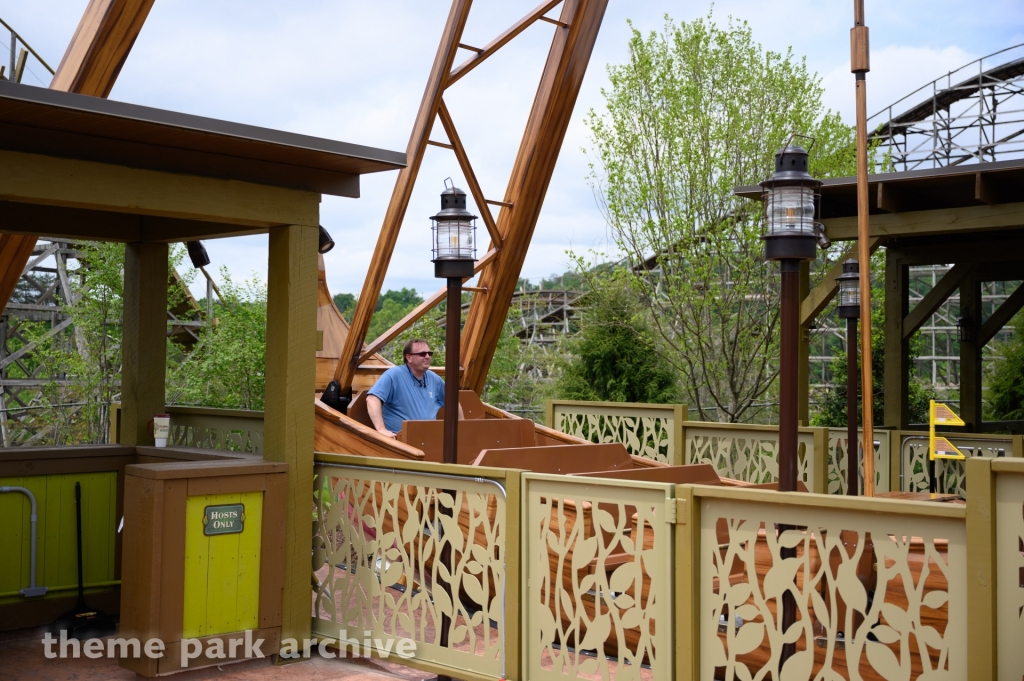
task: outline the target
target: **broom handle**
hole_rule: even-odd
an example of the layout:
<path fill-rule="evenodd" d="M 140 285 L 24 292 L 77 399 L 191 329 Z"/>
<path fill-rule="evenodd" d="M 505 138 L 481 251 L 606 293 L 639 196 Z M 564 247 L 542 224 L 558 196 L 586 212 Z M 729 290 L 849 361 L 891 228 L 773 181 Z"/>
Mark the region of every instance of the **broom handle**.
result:
<path fill-rule="evenodd" d="M 83 559 L 82 552 L 82 521 L 81 498 L 81 489 L 80 482 L 76 482 L 75 490 L 76 508 L 77 542 L 77 552 L 78 556 L 77 563 L 79 605 L 84 605 Z"/>

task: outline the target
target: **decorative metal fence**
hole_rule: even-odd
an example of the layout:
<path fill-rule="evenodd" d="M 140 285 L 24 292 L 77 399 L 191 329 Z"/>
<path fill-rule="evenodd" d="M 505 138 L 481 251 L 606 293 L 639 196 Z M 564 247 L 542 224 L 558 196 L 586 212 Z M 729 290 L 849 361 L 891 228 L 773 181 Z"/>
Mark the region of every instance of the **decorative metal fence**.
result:
<path fill-rule="evenodd" d="M 412 653 L 404 662 L 436 673 L 463 677 L 457 670 L 470 671 L 478 678 L 517 678 L 519 656 L 518 617 L 519 473 L 506 477 L 506 471 L 317 453 L 314 469 L 314 490 L 312 631 L 317 636 L 335 641 L 339 647 L 368 645 L 374 655 Z"/>
<path fill-rule="evenodd" d="M 673 636 L 673 523 L 675 519 L 674 485 L 576 478 L 556 475 L 524 474 L 523 573 L 526 579 L 522 605 L 524 613 L 524 678 L 540 680 L 586 678 L 671 680 L 675 643 Z"/>
<path fill-rule="evenodd" d="M 862 498 L 843 498 L 752 490 L 694 486 L 680 488 L 678 495 L 689 512 L 677 564 L 693 564 L 692 576 L 700 585 L 683 604 L 683 616 L 692 619 L 690 639 L 681 643 L 698 651 L 699 663 L 677 675 L 681 678 L 711 679 L 724 670 L 724 678 L 843 678 L 838 670 L 857 668 L 859 678 L 968 678 L 968 559 L 964 505 Z M 784 631 L 779 604 L 792 597 L 795 615 L 792 625 Z"/>
<path fill-rule="evenodd" d="M 848 465 L 849 445 L 848 430 L 830 427 L 828 442 L 828 494 L 846 495 L 848 488 Z M 891 490 L 891 444 L 889 431 L 875 429 L 874 434 L 875 475 L 875 488 L 878 492 Z M 863 459 L 858 455 L 860 474 L 858 490 L 863 491 Z M 861 428 L 858 433 L 857 452 L 863 448 L 863 432 Z"/>
<path fill-rule="evenodd" d="M 901 490 L 911 492 L 928 492 L 930 488 L 929 467 L 929 441 L 927 432 L 903 431 L 894 432 L 892 437 L 899 437 L 900 449 L 900 464 Z M 940 433 L 968 457 L 1022 457 L 1021 436 L 960 433 Z M 937 481 L 936 488 L 938 492 L 966 495 L 966 483 L 965 462 L 957 460 L 936 460 L 935 467 Z"/>
<path fill-rule="evenodd" d="M 755 483 L 768 483 L 778 480 L 778 426 L 688 421 L 683 424 L 686 464 L 710 463 L 721 476 Z M 826 489 L 826 475 L 825 456 L 828 434 L 828 428 L 800 428 L 798 438 L 798 476 L 810 491 L 824 493 Z"/>
<path fill-rule="evenodd" d="M 687 405 L 677 405 L 549 400 L 547 404 L 546 422 L 549 426 L 561 432 L 597 443 L 621 442 L 631 454 L 675 465 L 683 464 L 683 447 L 682 428 L 687 412 Z"/>
<path fill-rule="evenodd" d="M 259 454 L 263 453 L 263 412 L 199 407 L 169 406 L 165 409 L 171 416 L 170 446 L 193 447 Z"/>

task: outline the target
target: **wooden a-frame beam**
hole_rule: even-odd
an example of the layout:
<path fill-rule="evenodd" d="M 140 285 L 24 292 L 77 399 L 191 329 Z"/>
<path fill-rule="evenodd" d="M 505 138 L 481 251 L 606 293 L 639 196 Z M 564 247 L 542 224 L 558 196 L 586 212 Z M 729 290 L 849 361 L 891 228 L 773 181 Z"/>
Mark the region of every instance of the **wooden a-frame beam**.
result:
<path fill-rule="evenodd" d="M 553 40 L 504 198 L 513 208 L 501 208 L 497 223 L 503 242 L 502 251 L 492 266 L 481 272 L 480 285 L 488 291 L 472 301 L 462 337 L 461 355 L 465 369 L 462 388 L 481 392 L 498 342 L 550 181 L 607 5 L 607 0 L 564 0 L 559 20 L 569 28 L 556 28 Z"/>
<path fill-rule="evenodd" d="M 447 292 L 447 286 L 428 296 L 425 300 L 377 338 L 366 346 L 358 359 L 358 364 L 362 364 L 394 339 L 413 325 L 427 313 L 445 299 Z M 474 268 L 474 274 L 479 273 L 481 269 L 490 263 L 497 255 L 497 250 L 492 249 L 476 262 Z M 466 288 L 462 290 L 470 290 Z"/>
<path fill-rule="evenodd" d="M 500 250 L 502 241 L 486 198 L 480 186 L 460 138 L 445 104 L 442 99 L 439 109 L 438 114 L 470 189 L 473 198 L 481 212 L 481 216 L 491 239 L 493 248 Z"/>
<path fill-rule="evenodd" d="M 494 40 L 453 70 L 449 75 L 447 82 L 447 87 L 452 85 L 482 63 L 532 24 L 543 18 L 544 14 L 559 4 L 563 0 L 547 0 L 501 34 Z"/>
<path fill-rule="evenodd" d="M 333 378 L 344 388 L 351 386 L 360 353 L 387 271 L 429 139 L 429 135 L 439 108 L 473 0 L 454 0 L 448 18 L 417 115 L 407 149 L 407 166 L 400 170 L 361 292 L 357 301 L 352 320 Z"/>
<path fill-rule="evenodd" d="M 1024 306 L 1024 284 L 1021 284 L 989 317 L 980 327 L 978 341 L 979 347 L 984 347 Z"/>
<path fill-rule="evenodd" d="M 800 319 L 801 326 L 806 326 L 822 312 L 836 295 L 836 280 L 842 272 L 842 265 L 846 260 L 857 256 L 857 248 L 855 244 L 843 254 L 840 259 L 836 262 L 825 276 L 802 301 Z M 875 237 L 870 240 L 869 249 L 872 254 L 885 242 L 885 237 Z"/>
<path fill-rule="evenodd" d="M 949 270 L 911 311 L 905 317 L 902 326 L 902 336 L 904 340 L 909 339 L 961 285 L 976 266 L 971 263 L 957 263 Z"/>
<path fill-rule="evenodd" d="M 108 96 L 155 0 L 90 0 L 79 24 L 50 84 L 50 89 L 102 97 Z M 28 235 L 18 235 L 11 238 L 4 246 L 4 250 L 11 249 L 12 257 L 0 264 L 0 312 L 5 308 L 34 249 L 36 237 Z"/>

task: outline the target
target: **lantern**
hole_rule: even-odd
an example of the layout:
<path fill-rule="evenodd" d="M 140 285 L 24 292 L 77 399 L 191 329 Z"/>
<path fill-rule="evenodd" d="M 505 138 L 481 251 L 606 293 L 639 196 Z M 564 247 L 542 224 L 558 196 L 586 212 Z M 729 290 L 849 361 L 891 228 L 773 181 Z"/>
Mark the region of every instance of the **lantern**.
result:
<path fill-rule="evenodd" d="M 842 274 L 837 278 L 839 299 L 838 304 L 839 317 L 844 318 L 858 318 L 860 314 L 859 262 L 851 259 L 844 262 L 842 268 Z"/>
<path fill-rule="evenodd" d="M 765 242 L 765 257 L 770 260 L 794 259 L 799 260 L 813 260 L 815 256 L 815 243 L 826 249 L 830 244 L 822 226 L 815 221 L 818 192 L 821 183 L 808 173 L 808 153 L 798 146 L 788 145 L 775 155 L 775 171 L 771 178 L 761 183 L 765 215 L 765 231 L 762 237 Z"/>
<path fill-rule="evenodd" d="M 431 218 L 432 223 L 433 261 L 435 265 L 435 276 L 441 278 L 461 277 L 466 278 L 473 275 L 476 252 L 475 242 L 476 216 L 471 214 L 466 207 L 466 193 L 450 184 L 452 179 L 448 178 L 445 183 L 446 188 L 441 195 L 441 210 Z"/>

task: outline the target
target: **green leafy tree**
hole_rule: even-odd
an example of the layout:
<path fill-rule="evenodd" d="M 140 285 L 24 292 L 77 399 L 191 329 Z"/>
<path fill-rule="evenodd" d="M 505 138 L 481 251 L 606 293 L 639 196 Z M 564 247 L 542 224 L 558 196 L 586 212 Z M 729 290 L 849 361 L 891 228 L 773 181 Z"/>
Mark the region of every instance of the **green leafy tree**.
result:
<path fill-rule="evenodd" d="M 988 380 L 986 403 L 987 418 L 994 420 L 1024 420 L 1024 314 L 1017 314 L 1012 322 L 1013 333 L 1010 339 L 1000 344 L 997 351 L 1003 356 L 1003 360 L 996 363 Z"/>
<path fill-rule="evenodd" d="M 810 172 L 821 178 L 851 174 L 855 171 L 854 130 L 821 105 L 821 80 L 790 52 L 781 54 L 761 49 L 747 24 L 730 19 L 726 27 L 716 26 L 710 13 L 706 18 L 675 24 L 667 16 L 663 31 L 645 36 L 633 29 L 627 63 L 608 66 L 610 86 L 603 92 L 607 105 L 602 113 L 591 111 L 588 118 L 596 160 L 590 176 L 616 245 L 627 261 L 626 277 L 637 299 L 646 307 L 661 354 L 680 376 L 686 398 L 704 420 L 740 421 L 754 411 L 777 381 L 778 306 L 778 269 L 764 262 L 759 202 L 734 197 L 733 187 L 758 183 L 772 171 L 774 154 L 795 132 L 813 137 Z"/>
<path fill-rule="evenodd" d="M 583 302 L 579 331 L 564 340 L 565 359 L 562 360 L 554 391 L 561 399 L 623 402 L 668 403 L 677 401 L 679 394 L 675 369 L 657 352 L 654 330 L 647 315 L 648 311 L 637 299 L 623 276 L 592 285 Z"/>
<path fill-rule="evenodd" d="M 167 399 L 169 404 L 186 404 L 254 410 L 264 409 L 266 352 L 267 288 L 257 277 L 236 284 L 225 266 L 221 267 L 221 299 L 214 304 L 215 325 L 203 327 L 200 333 L 200 341 L 180 363 L 169 370 Z"/>
<path fill-rule="evenodd" d="M 353 314 L 356 302 L 356 295 L 349 293 L 341 293 L 333 295 L 333 302 L 346 321 L 350 322 Z"/>

